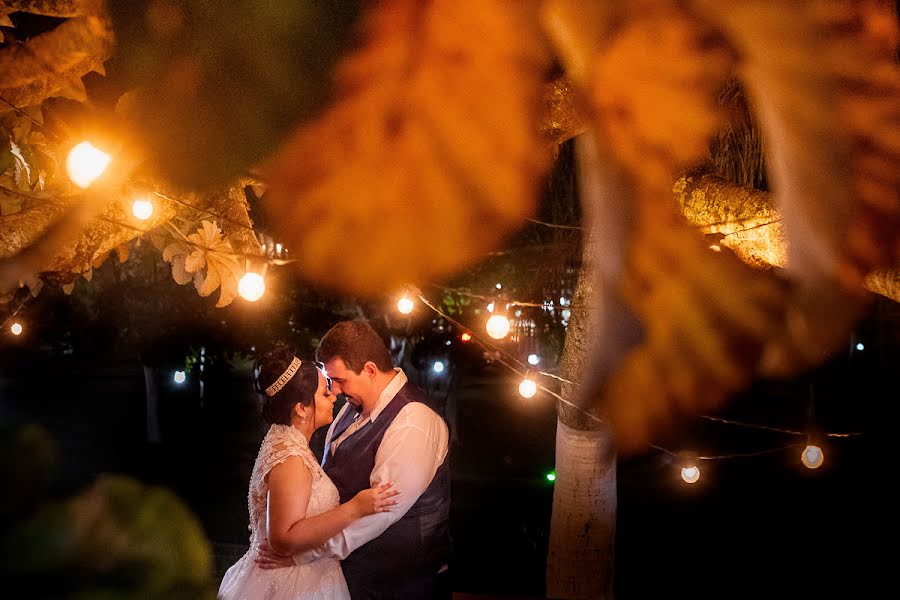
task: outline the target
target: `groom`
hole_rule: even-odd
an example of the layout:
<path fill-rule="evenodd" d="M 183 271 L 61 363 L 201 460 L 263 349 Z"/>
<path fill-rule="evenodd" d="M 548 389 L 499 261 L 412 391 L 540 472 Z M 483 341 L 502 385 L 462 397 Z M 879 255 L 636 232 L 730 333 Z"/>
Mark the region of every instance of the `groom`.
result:
<path fill-rule="evenodd" d="M 447 568 L 450 552 L 449 523 L 450 482 L 448 458 L 448 428 L 422 390 L 410 383 L 402 369 L 392 367 L 390 354 L 381 338 L 368 323 L 361 321 L 343 321 L 331 328 L 322 339 L 316 353 L 332 383 L 334 393 L 345 395 L 348 401 L 330 427 L 326 438 L 323 467 L 338 489 L 343 504 L 364 488 L 394 481 L 394 488 L 400 491 L 398 506 L 392 511 L 368 516 L 356 521 L 320 548 L 295 556 L 293 561 L 302 563 L 324 556 L 339 557 L 352 599 L 411 599 L 450 598 Z M 278 560 L 267 552 L 262 562 Z"/>

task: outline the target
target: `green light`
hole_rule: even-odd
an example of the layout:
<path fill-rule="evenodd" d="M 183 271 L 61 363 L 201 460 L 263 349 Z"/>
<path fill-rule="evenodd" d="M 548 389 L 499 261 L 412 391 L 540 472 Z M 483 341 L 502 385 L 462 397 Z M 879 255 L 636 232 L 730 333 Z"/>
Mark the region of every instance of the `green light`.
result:
<path fill-rule="evenodd" d="M 546 474 L 546 479 L 550 482 L 554 482 L 556 478 L 556 476 L 555 472 L 550 472 Z"/>

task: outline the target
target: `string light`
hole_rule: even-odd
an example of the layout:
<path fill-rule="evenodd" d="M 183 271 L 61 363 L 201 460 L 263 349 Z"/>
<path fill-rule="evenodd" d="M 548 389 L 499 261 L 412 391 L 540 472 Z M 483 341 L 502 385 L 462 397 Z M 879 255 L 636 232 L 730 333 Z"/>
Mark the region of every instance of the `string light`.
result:
<path fill-rule="evenodd" d="M 861 342 L 860 342 L 856 344 L 856 350 L 861 351 L 862 351 L 865 349 L 865 345 Z"/>
<path fill-rule="evenodd" d="M 556 476 L 555 472 L 551 471 L 545 475 L 546 480 L 551 483 L 555 482 L 556 478 Z"/>
<path fill-rule="evenodd" d="M 523 378 L 518 387 L 519 394 L 524 398 L 532 398 L 537 393 L 537 385 L 530 373 Z"/>
<path fill-rule="evenodd" d="M 154 206 L 152 202 L 145 198 L 138 198 L 133 201 L 132 206 L 132 214 L 139 220 L 144 221 L 150 218 L 154 211 Z"/>
<path fill-rule="evenodd" d="M 89 142 L 85 141 L 78 144 L 69 152 L 66 163 L 67 171 L 70 178 L 76 185 L 82 188 L 87 188 L 104 173 L 111 161 L 110 155 L 98 149 Z"/>
<path fill-rule="evenodd" d="M 678 460 L 682 480 L 689 485 L 694 485 L 699 481 L 701 473 L 696 461 L 703 460 L 719 460 L 743 457 L 754 457 L 773 453 L 799 449 L 798 444 L 792 444 L 750 452 L 744 452 L 713 456 L 698 456 L 692 452 L 684 452 L 676 453 L 655 444 L 650 443 L 651 447 L 669 455 Z M 444 319 L 463 330 L 460 336 L 461 341 L 474 341 L 492 353 L 497 361 L 514 372 L 522 375 L 520 371 L 501 357 L 506 355 L 512 362 L 521 363 L 501 350 L 473 336 L 466 327 L 443 312 L 418 292 L 417 297 L 422 303 Z M 574 404 L 553 391 L 537 384 L 532 377 L 533 371 L 522 364 L 526 371 L 520 386 L 520 393 L 524 398 L 533 396 L 537 389 L 543 390 L 561 402 L 574 408 L 589 418 L 605 424 L 604 420 Z M 746 423 L 705 415 L 697 415 L 701 418 L 720 423 L 793 435 L 808 435 L 803 432 L 750 423 Z M 810 468 L 816 468 L 822 464 L 823 454 L 820 447 L 810 444 L 803 453 L 802 460 L 811 464 Z M 537 373 L 556 379 L 563 383 L 579 386 L 580 384 L 544 371 L 537 371 Z M 849 437 L 863 435 L 859 432 L 847 433 L 828 432 L 821 435 L 831 437 Z M 528 306 L 526 303 L 511 302 L 506 304 Z M 568 301 L 564 301 L 560 298 L 562 306 L 570 305 Z M 540 359 L 535 355 L 529 355 L 528 360 L 531 365 L 531 356 Z M 546 307 L 547 303 L 533 306 Z M 529 392 L 533 384 L 535 392 Z M 548 473 L 548 480 L 553 481 Z"/>
<path fill-rule="evenodd" d="M 176 384 L 183 384 L 186 380 L 186 373 L 182 370 L 176 370 L 173 375 L 173 379 Z"/>
<path fill-rule="evenodd" d="M 433 367 L 432 367 L 434 372 L 439 374 L 443 372 L 445 368 L 445 366 L 443 362 L 438 360 L 433 363 Z"/>
<path fill-rule="evenodd" d="M 254 302 L 260 299 L 263 295 L 266 288 L 264 279 L 262 275 L 252 271 L 248 271 L 240 279 L 238 285 L 238 293 L 244 299 L 250 302 Z"/>
<path fill-rule="evenodd" d="M 486 321 L 486 332 L 491 338 L 498 339 L 503 339 L 510 332 L 510 323 L 506 315 L 494 314 Z"/>
<path fill-rule="evenodd" d="M 531 354 L 527 357 L 527 361 L 530 365 L 534 366 L 537 366 L 540 362 L 540 357 L 536 354 Z"/>
<path fill-rule="evenodd" d="M 700 476 L 700 472 L 699 468 L 695 465 L 688 466 L 681 467 L 681 476 L 684 481 L 689 484 L 695 484 L 699 480 Z"/>
<path fill-rule="evenodd" d="M 15 322 L 11 325 L 10 330 L 13 335 L 17 336 L 21 335 L 23 331 L 23 327 L 21 323 L 17 322 Z"/>
<path fill-rule="evenodd" d="M 397 301 L 397 308 L 400 313 L 405 315 L 411 313 L 414 307 L 414 301 L 405 294 Z"/>
<path fill-rule="evenodd" d="M 801 461 L 806 468 L 811 469 L 819 468 L 823 464 L 824 458 L 824 454 L 821 448 L 816 445 L 810 444 L 806 446 L 801 454 Z"/>

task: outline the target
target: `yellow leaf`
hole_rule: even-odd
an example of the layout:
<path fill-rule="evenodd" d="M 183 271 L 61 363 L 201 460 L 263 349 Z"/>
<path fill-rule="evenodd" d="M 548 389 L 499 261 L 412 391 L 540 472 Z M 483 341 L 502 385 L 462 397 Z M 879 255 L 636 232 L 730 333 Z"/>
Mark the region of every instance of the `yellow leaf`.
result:
<path fill-rule="evenodd" d="M 679 170 L 706 156 L 709 138 L 718 124 L 715 96 L 726 78 L 732 62 L 730 53 L 708 28 L 678 11 L 674 6 L 657 6 L 655 10 L 625 24 L 596 55 L 592 70 L 593 78 L 588 91 L 598 129 L 612 144 L 617 155 L 634 172 L 638 180 L 661 188 L 670 187 Z"/>
<path fill-rule="evenodd" d="M 330 287 L 361 294 L 374 294 L 406 282 L 441 277 L 482 256 L 534 211 L 537 186 L 550 158 L 537 126 L 544 78 L 550 61 L 537 24 L 535 3 L 486 0 L 475 2 L 391 0 L 377 4 L 366 17 L 362 48 L 344 61 L 337 75 L 337 100 L 320 119 L 299 129 L 283 147 L 267 170 L 266 207 L 284 243 L 290 247 L 304 276 Z"/>
<path fill-rule="evenodd" d="M 185 255 L 178 255 L 172 259 L 172 274 L 173 278 L 179 285 L 183 285 L 192 280 L 192 274 L 187 272 L 185 268 Z"/>

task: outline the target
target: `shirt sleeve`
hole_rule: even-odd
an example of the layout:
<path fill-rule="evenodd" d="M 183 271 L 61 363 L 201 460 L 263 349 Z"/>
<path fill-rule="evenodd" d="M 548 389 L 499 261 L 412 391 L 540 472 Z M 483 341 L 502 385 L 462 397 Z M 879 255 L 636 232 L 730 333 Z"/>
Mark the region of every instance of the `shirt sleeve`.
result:
<path fill-rule="evenodd" d="M 424 404 L 413 401 L 403 408 L 388 428 L 376 453 L 375 465 L 370 478 L 370 484 L 374 486 L 394 481 L 394 489 L 400 490 L 399 503 L 392 511 L 367 516 L 357 520 L 318 548 L 294 556 L 295 563 L 300 564 L 322 557 L 334 557 L 342 560 L 359 547 L 379 536 L 390 526 L 399 520 L 415 503 L 431 482 L 437 470 L 444 461 L 448 452 L 448 429 L 442 418 Z"/>

